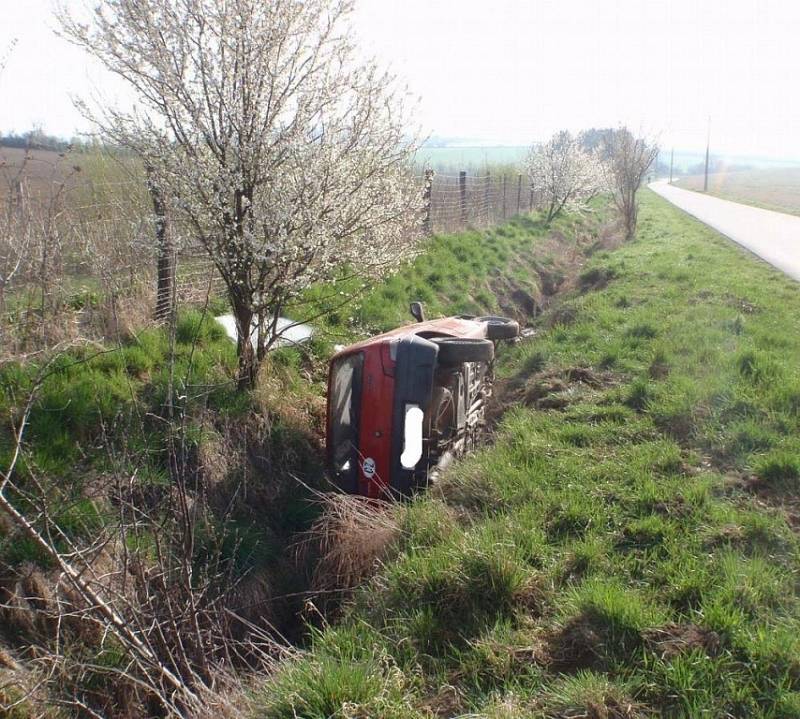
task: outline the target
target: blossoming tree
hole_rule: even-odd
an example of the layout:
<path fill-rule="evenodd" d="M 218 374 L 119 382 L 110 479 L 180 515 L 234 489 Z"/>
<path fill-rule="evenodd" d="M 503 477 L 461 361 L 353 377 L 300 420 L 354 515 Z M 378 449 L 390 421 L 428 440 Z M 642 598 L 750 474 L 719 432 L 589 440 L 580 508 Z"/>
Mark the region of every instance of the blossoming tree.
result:
<path fill-rule="evenodd" d="M 585 150 L 577 138 L 567 131 L 557 132 L 548 142 L 532 146 L 525 161 L 525 168 L 539 208 L 544 212 L 548 224 L 564 210 L 579 211 L 585 209 L 586 203 L 600 191 L 602 186 L 601 163 L 596 154 Z"/>
<path fill-rule="evenodd" d="M 139 154 L 178 220 L 203 246 L 223 279 L 237 324 L 240 388 L 253 386 L 259 365 L 276 339 L 280 313 L 312 283 L 336 279 L 345 267 L 365 277 L 375 277 L 391 269 L 412 252 L 416 234 L 407 227 L 416 217 L 420 197 L 408 167 L 415 145 L 407 140 L 402 98 L 390 77 L 372 62 L 359 60 L 347 34 L 352 1 L 348 0 L 101 0 L 89 24 L 82 24 L 66 13 L 61 19 L 64 34 L 121 77 L 135 90 L 136 104 L 131 109 L 82 107 L 106 136 Z"/>

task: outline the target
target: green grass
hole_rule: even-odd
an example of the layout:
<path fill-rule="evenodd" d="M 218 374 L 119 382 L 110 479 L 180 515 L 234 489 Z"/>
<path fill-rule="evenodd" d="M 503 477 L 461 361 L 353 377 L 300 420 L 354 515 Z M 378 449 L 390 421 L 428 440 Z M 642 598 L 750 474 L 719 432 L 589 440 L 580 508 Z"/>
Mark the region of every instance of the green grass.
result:
<path fill-rule="evenodd" d="M 343 281 L 340 288 L 321 285 L 311 288 L 297 306 L 288 310 L 290 316 L 302 318 L 327 313 L 316 320 L 318 345 L 314 350 L 321 356 L 330 351 L 333 343 L 345 343 L 410 322 L 409 305 L 411 301 L 422 301 L 429 317 L 453 314 L 475 314 L 504 313 L 501 304 L 515 304 L 508 295 L 516 289 L 538 301 L 542 293 L 542 273 L 547 276 L 556 275 L 559 258 L 552 253 L 584 248 L 574 239 L 582 227 L 584 240 L 593 238 L 592 231 L 605 217 L 605 206 L 598 201 L 593 215 L 586 219 L 560 217 L 548 229 L 536 215 L 523 215 L 513 218 L 505 225 L 489 230 L 471 230 L 457 234 L 432 236 L 421 244 L 418 257 L 391 276 L 371 287 L 363 287 L 362 283 L 352 280 Z M 552 231 L 565 237 L 558 248 L 546 247 L 544 241 Z M 342 296 L 354 296 L 356 300 L 342 308 Z"/>
<path fill-rule="evenodd" d="M 426 716 L 551 717 L 557 716 L 800 717 L 800 604 L 798 600 L 799 541 L 795 531 L 800 471 L 800 296 L 797 285 L 649 193 L 644 193 L 638 239 L 614 251 L 595 255 L 574 292 L 540 320 L 537 337 L 503 356 L 500 374 L 507 384 L 506 400 L 558 398 L 557 410 L 519 404 L 505 414 L 491 445 L 452 468 L 437 488 L 397 509 L 404 531 L 395 556 L 357 594 L 339 622 L 318 634 L 308 652 L 267 682 L 259 694 L 258 717 Z M 574 368 L 590 368 L 592 382 Z"/>
<path fill-rule="evenodd" d="M 61 508 L 55 519 L 69 537 L 80 540 L 95 537 L 100 527 L 116 520 L 113 494 L 103 490 L 112 475 L 130 477 L 144 502 L 155 503 L 168 496 L 176 471 L 186 470 L 192 491 L 196 481 L 207 494 L 197 500 L 211 506 L 199 521 L 195 553 L 200 573 L 204 562 L 219 561 L 237 577 L 259 576 L 275 595 L 288 595 L 291 608 L 283 613 L 291 622 L 307 580 L 302 563 L 286 563 L 298 532 L 306 531 L 321 509 L 311 500 L 311 489 L 326 487 L 320 449 L 327 361 L 336 342 L 344 343 L 411 320 L 407 309 L 411 300 L 424 299 L 430 316 L 467 311 L 486 313 L 500 311 L 493 285 L 499 278 L 538 297 L 537 263 L 553 265 L 553 243 L 538 251 L 549 231 L 533 218 L 523 216 L 496 230 L 430 237 L 423 244 L 421 255 L 387 280 L 367 289 L 354 280 L 312 287 L 302 299 L 302 313 L 326 315 L 315 322 L 319 330 L 312 343 L 271 352 L 258 389 L 249 395 L 237 392 L 235 347 L 211 316 L 225 310 L 220 301 L 206 311 L 186 308 L 177 318 L 174 368 L 169 367 L 169 337 L 163 329 L 153 327 L 114 344 L 73 348 L 45 367 L 41 358 L 0 366 L 0 466 L 5 467 L 11 455 L 10 419 L 17 417 L 28 390 L 42 371 L 47 373 L 31 412 L 17 478 L 25 489 L 36 477 L 49 492 L 53 505 Z M 4 526 L 0 530 L 0 561 L 15 567 L 26 561 L 48 565 L 38 549 Z M 597 218 L 587 221 L 564 218 L 557 225 L 569 238 L 579 225 L 590 242 Z M 183 444 L 180 466 L 171 466 L 167 449 L 172 441 Z M 152 551 L 152 538 L 142 535 L 136 545 L 145 555 Z M 169 420 L 169 388 L 172 380 L 173 421 Z M 356 294 L 359 300 L 342 307 L 343 297 Z M 170 512 L 168 503 L 160 502 L 159 511 Z M 562 242 L 571 249 L 576 243 L 568 238 Z"/>
<path fill-rule="evenodd" d="M 54 518 L 63 531 L 73 537 L 92 537 L 114 513 L 105 495 L 95 498 L 90 485 L 107 472 L 121 470 L 136 478 L 142 487 L 164 486 L 170 481 L 165 452 L 168 434 L 163 430 L 169 379 L 168 363 L 169 345 L 165 331 L 157 328 L 145 330 L 116 347 L 92 345 L 74 348 L 45 362 L 8 363 L 0 368 L 0 410 L 4 431 L 0 436 L 0 466 L 6 467 L 12 453 L 7 421 L 17 416 L 34 382 L 41 382 L 26 426 L 24 451 L 18 467 L 17 480 L 24 489 L 36 477 L 43 487 L 51 489 L 54 506 L 60 507 Z M 236 392 L 233 380 L 236 366 L 235 349 L 220 326 L 198 311 L 190 310 L 181 314 L 177 328 L 174 377 L 175 411 L 188 417 L 184 435 L 191 453 L 202 439 L 201 428 L 203 413 L 212 413 L 220 421 L 244 416 L 251 407 L 251 399 Z M 39 552 L 14 533 L 0 532 L 0 558 L 13 565 L 26 559 L 41 562 Z"/>

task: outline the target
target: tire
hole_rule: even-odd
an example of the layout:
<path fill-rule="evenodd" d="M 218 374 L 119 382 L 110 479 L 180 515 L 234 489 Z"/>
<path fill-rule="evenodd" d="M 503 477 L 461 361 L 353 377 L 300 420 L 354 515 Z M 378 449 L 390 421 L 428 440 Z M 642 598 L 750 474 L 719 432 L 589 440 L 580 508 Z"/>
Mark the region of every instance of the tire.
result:
<path fill-rule="evenodd" d="M 519 336 L 520 330 L 519 323 L 513 319 L 497 316 L 484 316 L 476 318 L 476 321 L 481 321 L 487 324 L 486 332 L 487 338 L 493 341 L 499 340 L 512 339 Z"/>
<path fill-rule="evenodd" d="M 439 337 L 430 340 L 439 346 L 438 358 L 439 364 L 456 365 L 468 362 L 491 362 L 494 356 L 494 345 L 490 340 L 479 338 Z"/>

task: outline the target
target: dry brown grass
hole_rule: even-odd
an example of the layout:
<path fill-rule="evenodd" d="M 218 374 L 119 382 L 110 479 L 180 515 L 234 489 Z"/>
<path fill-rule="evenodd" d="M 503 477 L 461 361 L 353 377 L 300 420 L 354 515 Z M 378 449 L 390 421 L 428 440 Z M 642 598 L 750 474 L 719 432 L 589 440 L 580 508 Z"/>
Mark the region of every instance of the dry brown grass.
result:
<path fill-rule="evenodd" d="M 390 554 L 401 534 L 398 518 L 398 505 L 351 495 L 329 494 L 323 496 L 324 510 L 307 534 L 301 546 L 301 551 L 307 552 L 313 548 L 319 554 L 312 580 L 312 589 L 316 591 L 346 590 L 355 588 L 374 573 L 380 565 Z"/>
<path fill-rule="evenodd" d="M 620 700 L 614 697 L 609 697 L 599 701 L 588 701 L 585 706 L 568 708 L 562 711 L 548 715 L 554 719 L 640 719 L 647 716 L 639 705 L 625 699 Z"/>
<path fill-rule="evenodd" d="M 300 381 L 292 371 L 269 359 L 263 363 L 259 374 L 258 383 L 254 393 L 257 406 L 262 414 L 268 414 L 279 417 L 287 426 L 305 430 L 321 438 L 324 434 L 326 407 L 324 398 L 311 386 L 311 368 L 303 368 Z"/>
<path fill-rule="evenodd" d="M 721 640 L 718 634 L 711 630 L 692 623 L 684 624 L 671 623 L 664 626 L 651 629 L 644 633 L 644 637 L 649 646 L 664 659 L 668 660 L 685 653 L 700 650 L 711 656 L 716 655 L 721 645 Z"/>
<path fill-rule="evenodd" d="M 152 325 L 154 320 L 153 311 L 155 304 L 155 292 L 153 287 L 139 286 L 132 294 L 117 297 L 113 291 L 108 291 L 101 306 L 91 315 L 93 333 L 104 337 L 117 338 L 126 341 L 133 339 L 140 330 Z"/>

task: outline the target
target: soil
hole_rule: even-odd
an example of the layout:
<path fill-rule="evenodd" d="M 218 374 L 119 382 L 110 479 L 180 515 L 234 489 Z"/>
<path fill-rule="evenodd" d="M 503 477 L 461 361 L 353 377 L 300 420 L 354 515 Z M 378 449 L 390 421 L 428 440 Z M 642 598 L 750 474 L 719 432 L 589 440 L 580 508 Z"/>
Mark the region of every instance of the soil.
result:
<path fill-rule="evenodd" d="M 796 532 L 800 532 L 800 496 L 778 483 L 774 484 L 753 474 L 734 474 L 727 475 L 725 482 L 725 491 L 730 492 L 744 492 L 755 497 L 757 503 L 765 507 L 782 512 L 788 525 Z"/>
<path fill-rule="evenodd" d="M 575 366 L 537 372 L 527 376 L 524 371 L 511 379 L 496 383 L 493 399 L 488 411 L 488 418 L 490 426 L 496 423 L 509 407 L 521 405 L 530 406 L 542 410 L 562 410 L 574 402 L 584 399 L 591 392 L 612 386 L 619 381 L 618 376 L 608 371 L 597 371 L 590 367 Z"/>
<path fill-rule="evenodd" d="M 700 650 L 708 656 L 713 656 L 717 654 L 720 648 L 721 642 L 719 635 L 711 630 L 691 623 L 683 624 L 670 623 L 666 625 L 646 631 L 643 636 L 647 645 L 663 659 L 668 660 L 685 653 Z"/>

